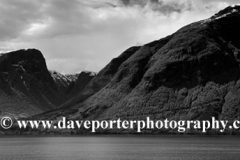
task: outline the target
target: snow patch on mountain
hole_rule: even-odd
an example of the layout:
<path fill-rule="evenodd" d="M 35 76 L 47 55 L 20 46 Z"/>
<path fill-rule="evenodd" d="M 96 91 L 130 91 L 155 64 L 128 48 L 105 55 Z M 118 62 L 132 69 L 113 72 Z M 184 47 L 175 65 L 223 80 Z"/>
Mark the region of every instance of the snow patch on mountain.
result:
<path fill-rule="evenodd" d="M 226 17 L 234 13 L 239 12 L 239 10 L 237 9 L 232 9 L 232 11 L 227 13 L 215 18 L 216 20 L 219 19 Z"/>
<path fill-rule="evenodd" d="M 81 72 L 86 73 L 90 75 L 91 76 L 96 76 L 97 74 L 97 73 L 90 71 L 83 71 Z"/>
<path fill-rule="evenodd" d="M 222 11 L 221 11 L 210 18 L 203 20 L 199 21 L 200 24 L 198 25 L 202 28 L 205 27 L 207 27 L 207 24 L 215 20 L 218 20 L 232 15 L 238 13 L 240 13 L 240 5 L 233 5 L 229 7 Z"/>
<path fill-rule="evenodd" d="M 78 78 L 79 74 L 80 73 L 75 73 L 77 74 L 65 74 L 66 77 L 72 82 L 76 82 Z"/>
<path fill-rule="evenodd" d="M 65 81 L 63 82 L 67 83 L 67 85 L 71 82 L 66 76 L 56 71 L 53 71 L 51 70 L 49 71 L 55 82 L 60 81 Z"/>

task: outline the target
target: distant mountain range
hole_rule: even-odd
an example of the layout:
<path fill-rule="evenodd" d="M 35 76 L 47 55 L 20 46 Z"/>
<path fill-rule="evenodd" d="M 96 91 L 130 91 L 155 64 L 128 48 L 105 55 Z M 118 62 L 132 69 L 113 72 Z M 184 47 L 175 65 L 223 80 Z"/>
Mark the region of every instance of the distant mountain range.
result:
<path fill-rule="evenodd" d="M 46 111 L 48 111 L 38 115 L 34 118 L 45 119 L 56 119 L 62 116 L 72 119 L 115 119 L 119 118 L 128 119 L 144 119 L 147 115 L 154 119 L 197 119 L 201 120 L 205 119 L 209 119 L 213 116 L 219 119 L 237 119 L 240 115 L 240 42 L 240 6 L 230 6 L 207 19 L 190 24 L 180 29 L 176 32 L 166 37 L 141 46 L 132 47 L 123 52 L 119 57 L 115 58 L 97 74 L 87 72 L 83 72 L 78 75 L 78 79 L 63 75 L 54 71 L 48 71 L 42 54 L 36 50 L 22 50 L 5 54 L 0 57 L 0 98 L 1 104 L 7 104 L 0 107 L 2 113 L 8 112 L 11 104 L 15 114 L 27 114 L 32 115 Z M 20 103 L 23 108 L 29 108 L 25 112 L 15 111 L 20 108 Z"/>

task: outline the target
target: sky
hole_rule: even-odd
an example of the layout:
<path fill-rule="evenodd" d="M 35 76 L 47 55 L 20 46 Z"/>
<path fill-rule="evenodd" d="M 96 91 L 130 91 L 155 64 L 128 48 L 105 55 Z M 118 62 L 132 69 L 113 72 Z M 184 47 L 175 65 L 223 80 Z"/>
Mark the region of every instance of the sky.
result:
<path fill-rule="evenodd" d="M 58 71 L 62 73 L 77 73 L 85 70 L 98 72 L 114 58 L 121 54 L 123 51 L 132 46 L 143 45 L 147 43 L 164 37 L 173 33 L 182 27 L 190 23 L 211 17 L 214 14 L 230 5 L 239 3 L 239 0 L 146 0 L 0 0 L 0 52 L 6 52 L 19 49 L 36 48 L 42 52 L 46 60 L 49 69 Z"/>

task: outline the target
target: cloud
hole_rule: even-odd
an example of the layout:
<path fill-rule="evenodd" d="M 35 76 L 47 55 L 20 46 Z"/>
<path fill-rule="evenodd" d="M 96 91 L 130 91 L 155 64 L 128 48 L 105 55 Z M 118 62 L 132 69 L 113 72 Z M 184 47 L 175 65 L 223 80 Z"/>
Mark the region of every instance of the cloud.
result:
<path fill-rule="evenodd" d="M 196 21 L 207 18 L 211 16 L 228 5 L 238 3 L 234 0 L 229 1 L 213 0 L 202 0 L 198 1 L 190 0 L 73 0 L 69 1 L 63 0 L 7 0 L 0 0 L 0 51 L 24 48 L 36 48 L 41 50 L 46 58 L 49 68 L 67 73 L 72 73 L 84 70 L 89 70 L 98 71 L 102 68 L 113 58 L 119 55 L 126 49 L 134 45 L 144 44 L 171 34 L 183 26 Z"/>
<path fill-rule="evenodd" d="M 1 13 L 0 22 L 0 34 L 1 32 L 0 40 L 7 40 L 11 39 L 16 38 L 20 35 L 22 31 L 28 28 L 28 25 L 32 23 L 32 21 L 37 21 L 42 18 L 43 14 L 38 10 L 39 6 L 39 5 L 38 1 L 34 0 L 30 1 L 22 0 L 24 1 L 12 0 L 7 1 L 3 0 L 0 0 L 0 15 Z"/>

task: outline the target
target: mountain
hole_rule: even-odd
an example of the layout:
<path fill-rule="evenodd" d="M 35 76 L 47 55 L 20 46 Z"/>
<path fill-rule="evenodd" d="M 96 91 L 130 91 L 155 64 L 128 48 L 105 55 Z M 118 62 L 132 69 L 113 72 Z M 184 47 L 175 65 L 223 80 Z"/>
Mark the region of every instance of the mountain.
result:
<path fill-rule="evenodd" d="M 60 93 L 56 84 L 50 74 L 47 68 L 45 60 L 41 52 L 35 49 L 28 49 L 24 50 L 20 50 L 7 53 L 1 54 L 0 59 L 0 99 L 1 105 L 0 107 L 1 115 L 7 115 L 9 114 L 17 117 L 23 115 L 27 116 L 32 115 L 53 109 L 57 108 L 60 105 L 67 100 L 66 96 L 64 94 Z"/>
<path fill-rule="evenodd" d="M 57 85 L 59 92 L 60 90 L 63 94 L 64 93 L 72 81 L 71 81 L 64 75 L 56 71 L 53 71 L 51 70 L 49 71 L 53 79 Z"/>
<path fill-rule="evenodd" d="M 38 114 L 51 110 L 58 108 L 59 106 L 67 101 L 75 95 L 75 93 L 81 91 L 90 81 L 96 74 L 92 72 L 83 71 L 79 74 L 69 74 L 65 75 L 60 73 L 56 71 L 49 71 L 46 65 L 45 59 L 40 51 L 35 49 L 28 49 L 24 50 L 20 50 L 6 53 L 0 55 L 0 104 L 1 102 L 0 111 L 0 115 L 4 116 L 9 115 L 17 118 L 20 117 L 28 117 L 33 115 Z"/>
<path fill-rule="evenodd" d="M 96 73 L 88 71 L 82 71 L 81 73 L 77 74 L 67 74 L 65 75 L 60 73 L 56 71 L 49 71 L 52 77 L 57 85 L 58 88 L 60 92 L 64 93 L 68 97 L 72 98 L 77 92 L 79 92 L 85 88 L 85 87 L 91 80 L 93 78 L 96 76 Z"/>
<path fill-rule="evenodd" d="M 65 94 L 68 94 L 65 92 L 68 92 L 72 89 L 69 89 L 69 87 L 72 88 L 77 80 L 79 75 L 80 74 L 71 74 L 65 75 L 60 73 L 56 71 L 51 70 L 49 71 L 58 88 L 59 91 Z"/>
<path fill-rule="evenodd" d="M 191 120 L 196 119 L 200 120 L 209 119 L 213 116 L 219 119 L 226 119 L 230 120 L 237 119 L 240 115 L 239 109 L 240 103 L 240 44 L 240 6 L 230 6 L 211 17 L 207 19 L 190 24 L 180 29 L 171 35 L 144 45 L 140 47 L 132 47 L 124 52 L 118 57 L 114 59 L 94 77 L 84 89 L 80 91 L 70 100 L 62 105 L 62 108 L 36 116 L 35 118 L 42 118 L 50 117 L 53 119 L 63 116 L 73 119 L 116 119 L 120 118 L 125 119 L 144 119 L 149 116 L 153 119 L 173 119 L 177 120 L 181 119 Z"/>
<path fill-rule="evenodd" d="M 84 71 L 79 74 L 77 79 L 72 87 L 72 89 L 69 88 L 69 93 L 67 94 L 71 96 L 72 97 L 73 97 L 78 93 L 82 91 L 88 84 L 96 75 L 96 73 L 88 71 Z"/>
<path fill-rule="evenodd" d="M 69 102 L 64 103 L 61 107 L 65 107 L 68 108 L 74 104 L 78 103 L 86 99 L 91 96 L 97 92 L 109 83 L 112 78 L 117 71 L 120 65 L 128 58 L 138 49 L 141 47 L 131 47 L 124 52 L 118 57 L 114 59 L 105 67 L 97 74 L 92 72 L 90 72 L 78 75 L 80 80 L 79 80 L 76 85 L 79 85 L 80 87 L 82 89 L 77 89 L 73 90 L 72 94 L 74 94 L 73 98 L 68 101 Z M 91 80 L 90 82 L 86 84 L 87 83 L 82 84 L 82 81 L 86 81 L 84 79 Z M 80 77 L 86 75 L 84 76 L 88 75 L 88 77 L 86 78 L 82 78 Z M 83 87 L 80 86 L 85 86 Z"/>
<path fill-rule="evenodd" d="M 75 73 L 77 74 L 65 74 L 66 77 L 72 82 L 76 82 L 78 78 L 79 74 L 80 73 Z"/>

